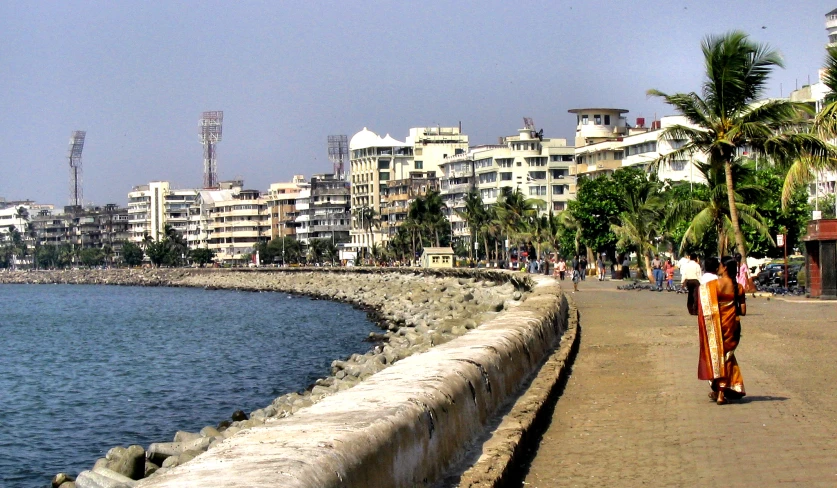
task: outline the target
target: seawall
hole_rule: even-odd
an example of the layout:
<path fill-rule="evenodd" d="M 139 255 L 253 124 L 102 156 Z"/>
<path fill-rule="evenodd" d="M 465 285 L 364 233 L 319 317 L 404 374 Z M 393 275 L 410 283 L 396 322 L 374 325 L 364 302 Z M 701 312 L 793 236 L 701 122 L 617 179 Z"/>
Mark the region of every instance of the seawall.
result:
<path fill-rule="evenodd" d="M 482 270 L 456 270 L 421 273 L 416 270 L 318 270 L 231 272 L 188 270 L 163 270 L 124 272 L 120 275 L 107 272 L 64 272 L 60 274 L 20 273 L 16 275 L 34 275 L 25 281 L 175 286 L 194 286 L 294 292 L 349 302 L 372 309 L 387 330 L 380 350 L 367 355 L 367 360 L 353 357 L 354 364 L 334 364 L 334 368 L 353 384 L 331 383 L 320 390 L 304 408 L 267 408 L 236 426 L 233 436 L 215 436 L 203 443 L 208 450 L 180 466 L 175 462 L 141 482 L 120 480 L 126 486 L 155 487 L 189 486 L 390 487 L 431 485 L 457 464 L 502 408 L 512 401 L 557 344 L 567 324 L 567 303 L 556 282 L 546 277 Z M 369 358 L 386 357 L 386 353 L 395 354 L 388 363 L 353 376 L 354 371 L 368 366 Z M 85 481 L 83 473 L 77 486 L 93 486 L 94 472 Z M 0 282 L 9 282 L 7 273 Z"/>

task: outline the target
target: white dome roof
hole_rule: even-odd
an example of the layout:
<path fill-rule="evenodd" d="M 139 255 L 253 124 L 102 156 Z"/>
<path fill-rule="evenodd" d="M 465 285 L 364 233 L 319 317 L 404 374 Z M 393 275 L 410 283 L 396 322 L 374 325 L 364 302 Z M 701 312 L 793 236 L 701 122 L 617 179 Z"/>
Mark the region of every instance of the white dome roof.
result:
<path fill-rule="evenodd" d="M 349 143 L 350 150 L 360 149 L 372 147 L 376 147 L 381 139 L 378 135 L 364 127 L 364 128 L 352 137 Z"/>
<path fill-rule="evenodd" d="M 378 142 L 379 147 L 401 147 L 405 146 L 405 143 L 392 138 L 389 134 L 385 134 L 387 135 Z"/>

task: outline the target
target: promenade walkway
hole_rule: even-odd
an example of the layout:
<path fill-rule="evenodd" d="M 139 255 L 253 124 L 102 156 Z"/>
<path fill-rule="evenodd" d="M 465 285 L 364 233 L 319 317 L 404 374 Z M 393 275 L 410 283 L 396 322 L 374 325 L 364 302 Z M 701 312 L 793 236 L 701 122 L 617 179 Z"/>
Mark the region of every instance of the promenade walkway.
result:
<path fill-rule="evenodd" d="M 581 312 L 581 345 L 571 376 L 521 486 L 532 488 L 591 486 L 603 487 L 737 486 L 748 487 L 795 486 L 837 487 L 837 302 L 793 302 L 780 299 L 750 298 L 741 341 L 737 353 L 748 395 L 742 402 L 719 407 L 707 397 L 708 383 L 697 380 L 697 319 L 687 314 L 684 294 L 615 290 L 619 282 L 587 280 L 579 285 L 581 291 L 573 295 Z M 568 281 L 564 289 L 573 289 Z"/>

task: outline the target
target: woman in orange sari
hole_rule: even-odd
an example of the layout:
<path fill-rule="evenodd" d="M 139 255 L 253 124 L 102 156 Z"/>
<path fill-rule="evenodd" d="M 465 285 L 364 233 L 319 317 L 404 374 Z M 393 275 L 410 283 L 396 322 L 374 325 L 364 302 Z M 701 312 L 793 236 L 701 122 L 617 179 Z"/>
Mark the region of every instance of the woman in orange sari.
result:
<path fill-rule="evenodd" d="M 726 256 L 720 264 L 716 258 L 708 258 L 699 289 L 698 314 L 700 345 L 700 353 L 698 369 L 698 379 L 710 381 L 712 390 L 709 396 L 720 405 L 725 404 L 731 399 L 738 399 L 746 395 L 740 370 L 734 354 L 740 340 L 741 331 L 740 317 L 746 314 L 744 288 L 736 282 L 737 266 L 734 258 Z"/>

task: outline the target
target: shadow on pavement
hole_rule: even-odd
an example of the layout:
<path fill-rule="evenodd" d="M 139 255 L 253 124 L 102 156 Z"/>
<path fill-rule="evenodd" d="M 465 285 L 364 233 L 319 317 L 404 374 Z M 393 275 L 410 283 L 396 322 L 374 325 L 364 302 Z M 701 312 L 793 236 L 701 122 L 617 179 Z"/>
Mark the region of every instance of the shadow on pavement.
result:
<path fill-rule="evenodd" d="M 737 401 L 737 403 L 744 404 L 754 402 L 777 401 L 785 401 L 789 399 L 788 397 L 775 396 L 771 396 L 747 396 Z"/>

